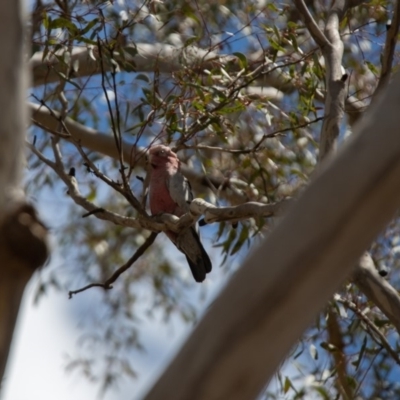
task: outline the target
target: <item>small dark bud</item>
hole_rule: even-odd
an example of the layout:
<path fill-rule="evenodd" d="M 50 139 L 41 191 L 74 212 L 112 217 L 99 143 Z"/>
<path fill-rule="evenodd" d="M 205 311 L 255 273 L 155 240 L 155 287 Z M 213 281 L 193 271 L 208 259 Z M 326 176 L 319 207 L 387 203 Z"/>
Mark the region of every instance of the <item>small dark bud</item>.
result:
<path fill-rule="evenodd" d="M 90 167 L 88 163 L 84 162 L 86 163 L 82 163 L 84 164 L 82 165 L 86 167 L 86 171 L 89 173 L 92 172 Z"/>
<path fill-rule="evenodd" d="M 381 277 L 385 277 L 387 276 L 389 272 L 387 267 L 384 265 L 380 265 L 378 269 L 378 272 Z"/>
<path fill-rule="evenodd" d="M 203 219 L 205 218 L 203 218 L 198 221 L 200 222 L 198 222 L 200 227 L 207 225 L 207 222 Z"/>
<path fill-rule="evenodd" d="M 75 177 L 75 168 L 73 167 L 71 167 L 69 171 L 69 176 L 74 177 Z"/>
<path fill-rule="evenodd" d="M 341 80 L 343 82 L 345 82 L 347 80 L 348 76 L 348 74 L 346 73 L 342 75 Z"/>

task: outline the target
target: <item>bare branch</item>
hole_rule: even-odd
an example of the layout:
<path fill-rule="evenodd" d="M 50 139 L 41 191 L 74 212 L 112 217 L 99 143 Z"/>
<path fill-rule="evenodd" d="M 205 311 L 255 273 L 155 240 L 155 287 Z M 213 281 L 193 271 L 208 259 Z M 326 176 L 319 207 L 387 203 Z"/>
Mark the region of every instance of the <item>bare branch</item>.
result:
<path fill-rule="evenodd" d="M 234 154 L 245 154 L 254 153 L 258 151 L 262 150 L 262 143 L 267 140 L 282 135 L 287 132 L 290 132 L 294 130 L 308 127 L 313 124 L 323 120 L 322 116 L 310 121 L 308 121 L 298 125 L 285 128 L 274 131 L 269 133 L 265 133 L 258 141 L 253 147 L 245 149 L 234 149 L 219 147 L 203 145 L 184 145 L 180 146 L 185 149 L 209 150 L 219 152 L 224 152 Z M 176 151 L 179 150 L 179 146 L 177 149 L 173 149 Z"/>
<path fill-rule="evenodd" d="M 375 267 L 372 259 L 370 255 L 366 253 L 361 259 L 353 275 L 353 280 L 359 288 L 366 296 L 370 300 L 382 311 L 391 322 L 400 334 L 400 297 L 396 289 L 395 289 L 384 279 L 380 276 Z"/>
<path fill-rule="evenodd" d="M 343 337 L 340 326 L 337 319 L 337 314 L 333 310 L 331 305 L 328 312 L 327 329 L 329 337 L 329 343 L 335 346 L 335 349 L 331 352 L 334 363 L 335 368 L 337 371 L 337 384 L 338 390 L 341 394 L 344 400 L 350 400 L 354 399 L 353 392 L 348 380 L 347 373 L 347 363 L 344 351 L 344 344 Z"/>
<path fill-rule="evenodd" d="M 175 47 L 171 45 L 159 43 L 155 44 L 138 43 L 126 47 L 134 50 L 138 53 L 129 59 L 129 55 L 133 52 L 126 51 L 125 58 L 135 66 L 135 71 L 152 72 L 157 69 L 165 73 L 170 73 L 182 69 L 182 60 L 186 61 L 187 65 L 194 69 L 198 68 L 205 69 L 210 69 L 219 64 L 224 64 L 228 62 L 237 62 L 236 56 L 226 55 L 221 55 L 215 52 L 206 50 L 193 46 L 189 46 L 182 48 Z M 67 75 L 67 66 L 63 63 L 54 55 L 50 55 L 43 62 L 43 52 L 37 52 L 32 57 L 29 64 L 32 71 L 32 77 L 34 86 L 55 82 L 60 80 L 60 73 Z M 93 46 L 86 47 L 73 47 L 71 54 L 71 65 L 77 65 L 78 67 L 74 72 L 74 77 L 79 77 L 88 76 L 101 73 L 101 69 L 98 48 Z M 116 67 L 111 63 L 103 60 L 103 69 L 106 73 Z M 123 60 L 117 52 L 114 55 L 117 62 Z M 59 57 L 63 55 L 63 50 L 56 53 Z"/>
<path fill-rule="evenodd" d="M 358 99 L 353 96 L 347 96 L 345 102 L 345 111 L 347 115 L 349 124 L 350 126 L 354 126 L 356 122 L 360 119 L 364 112 L 368 107 L 368 103 L 367 105 L 364 101 Z"/>
<path fill-rule="evenodd" d="M 325 113 L 324 120 L 321 132 L 319 159 L 322 160 L 328 153 L 334 149 L 334 145 L 339 133 L 340 123 L 343 117 L 344 112 L 345 90 L 345 81 L 347 76 L 343 74 L 341 65 L 343 53 L 343 45 L 339 31 L 339 24 L 347 9 L 347 5 L 345 0 L 339 0 L 334 2 L 327 19 L 324 35 L 316 24 L 303 0 L 295 0 L 295 4 L 305 20 L 306 25 L 314 39 L 320 47 L 325 59 L 327 92 L 325 96 Z"/>
<path fill-rule="evenodd" d="M 343 43 L 340 36 L 339 28 L 340 22 L 344 15 L 347 8 L 345 0 L 337 0 L 333 5 L 328 15 L 325 29 L 325 33 L 331 45 L 322 48 L 326 67 L 326 80 L 327 92 L 325 96 L 325 117 L 321 132 L 319 157 L 321 161 L 329 152 L 334 150 L 335 143 L 340 131 L 340 126 L 344 113 L 345 89 L 345 82 L 348 76 L 343 73 L 342 63 L 343 51 Z"/>
<path fill-rule="evenodd" d="M 195 199 L 191 202 L 190 211 L 195 215 L 204 215 L 204 219 L 206 223 L 211 223 L 225 221 L 236 222 L 243 219 L 254 218 L 263 218 L 270 217 L 274 215 L 281 214 L 286 206 L 290 204 L 291 200 L 287 200 L 277 203 L 267 204 L 252 202 L 245 203 L 237 206 L 227 207 L 217 207 L 201 199 Z"/>
<path fill-rule="evenodd" d="M 78 205 L 84 208 L 87 212 L 82 216 L 85 217 L 92 215 L 103 220 L 109 221 L 117 225 L 135 228 L 142 228 L 150 230 L 154 232 L 167 231 L 179 232 L 191 226 L 196 223 L 200 216 L 204 214 L 205 222 L 209 223 L 225 221 L 237 221 L 250 218 L 263 218 L 272 216 L 278 213 L 285 207 L 289 200 L 284 201 L 280 203 L 266 204 L 253 202 L 245 203 L 235 207 L 217 207 L 201 199 L 195 199 L 191 202 L 190 211 L 180 217 L 170 214 L 163 214 L 151 217 L 144 214 L 137 218 L 129 218 L 106 210 L 89 201 L 81 195 L 76 178 L 66 173 L 63 165 L 52 161 L 47 158 L 32 145 L 28 143 L 27 145 L 38 158 L 55 171 L 66 185 L 68 189 L 68 194 L 74 201 Z"/>
<path fill-rule="evenodd" d="M 58 164 L 48 159 L 32 145 L 28 143 L 27 145 L 31 150 L 40 160 L 53 169 L 66 185 L 68 189 L 68 194 L 74 201 L 78 205 L 85 209 L 88 213 L 83 215 L 83 217 L 87 217 L 89 215 L 93 215 L 102 220 L 109 221 L 117 225 L 134 228 L 144 228 L 156 232 L 168 230 L 176 230 L 175 224 L 171 223 L 171 226 L 158 222 L 155 218 L 142 216 L 136 219 L 127 217 L 111 212 L 99 207 L 82 196 L 79 190 L 78 184 L 75 177 L 66 173 L 62 164 Z"/>
<path fill-rule="evenodd" d="M 368 318 L 365 314 L 356 304 L 349 300 L 339 296 L 335 299 L 342 303 L 351 310 L 365 323 L 367 328 L 371 333 L 372 338 L 380 345 L 384 347 L 394 360 L 398 364 L 400 365 L 400 358 L 396 350 L 392 348 L 384 335 L 374 323 L 370 318 Z"/>
<path fill-rule="evenodd" d="M 142 245 L 138 249 L 128 261 L 114 272 L 104 283 L 92 283 L 82 288 L 75 290 L 69 291 L 69 298 L 71 299 L 74 295 L 89 289 L 93 287 L 100 287 L 104 289 L 104 290 L 108 290 L 113 288 L 112 284 L 118 279 L 120 275 L 130 268 L 145 252 L 153 243 L 159 233 L 152 232 Z"/>
<path fill-rule="evenodd" d="M 397 0 L 394 9 L 393 17 L 387 32 L 386 38 L 385 45 L 382 57 L 382 65 L 379 82 L 373 96 L 373 102 L 377 98 L 384 87 L 388 84 L 391 74 L 394 54 L 396 45 L 398 40 L 397 38 L 399 30 L 400 20 L 400 0 Z"/>
<path fill-rule="evenodd" d="M 310 13 L 308 9 L 303 0 L 294 0 L 295 5 L 302 16 L 304 20 L 305 24 L 309 31 L 311 35 L 315 41 L 321 49 L 326 46 L 330 46 L 329 40 L 320 29 L 316 22 Z"/>

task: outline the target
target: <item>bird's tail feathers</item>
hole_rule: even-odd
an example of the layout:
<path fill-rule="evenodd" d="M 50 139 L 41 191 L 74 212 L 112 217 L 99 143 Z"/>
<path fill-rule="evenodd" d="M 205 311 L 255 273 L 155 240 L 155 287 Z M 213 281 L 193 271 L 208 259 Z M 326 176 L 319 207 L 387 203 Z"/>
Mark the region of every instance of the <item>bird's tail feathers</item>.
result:
<path fill-rule="evenodd" d="M 198 282 L 202 282 L 205 278 L 207 273 L 211 272 L 212 268 L 212 264 L 210 259 L 201 242 L 198 234 L 194 228 L 191 228 L 186 231 L 178 235 L 176 243 L 177 247 L 184 253 L 186 257 L 192 272 L 194 279 Z"/>

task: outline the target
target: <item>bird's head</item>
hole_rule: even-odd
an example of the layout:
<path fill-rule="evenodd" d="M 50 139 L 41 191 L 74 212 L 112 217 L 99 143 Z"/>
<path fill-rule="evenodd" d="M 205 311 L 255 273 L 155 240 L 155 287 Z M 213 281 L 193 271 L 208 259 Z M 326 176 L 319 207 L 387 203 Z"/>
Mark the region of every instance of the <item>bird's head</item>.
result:
<path fill-rule="evenodd" d="M 154 145 L 149 150 L 149 161 L 152 167 L 155 168 L 168 165 L 168 164 L 173 163 L 179 162 L 177 155 L 167 146 L 163 145 Z"/>

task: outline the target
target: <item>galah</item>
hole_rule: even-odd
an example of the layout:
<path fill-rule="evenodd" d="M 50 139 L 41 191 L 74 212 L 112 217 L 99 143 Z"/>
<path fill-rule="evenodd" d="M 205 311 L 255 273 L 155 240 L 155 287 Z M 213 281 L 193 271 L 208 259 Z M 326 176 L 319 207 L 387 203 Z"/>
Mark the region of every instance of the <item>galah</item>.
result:
<path fill-rule="evenodd" d="M 151 167 L 151 172 L 149 188 L 149 200 L 151 212 L 154 215 L 161 213 L 169 213 L 179 217 L 189 211 L 190 203 L 193 197 L 189 183 L 180 171 L 180 161 L 177 156 L 169 147 L 162 145 L 155 145 L 150 148 L 149 153 L 149 160 Z M 196 228 L 192 226 L 178 233 L 170 231 L 165 232 L 168 237 L 182 253 L 184 253 L 191 269 L 194 279 L 198 282 L 204 281 L 206 274 L 210 272 L 212 268 L 211 261 L 200 240 L 198 232 Z"/>

